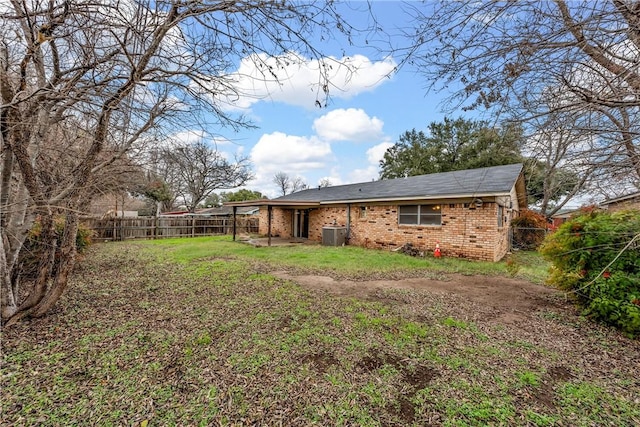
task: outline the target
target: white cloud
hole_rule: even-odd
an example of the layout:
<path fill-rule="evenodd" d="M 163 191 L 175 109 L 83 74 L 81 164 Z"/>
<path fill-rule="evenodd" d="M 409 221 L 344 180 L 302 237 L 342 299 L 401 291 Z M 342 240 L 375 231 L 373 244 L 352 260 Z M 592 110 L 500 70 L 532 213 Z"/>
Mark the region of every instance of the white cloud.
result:
<path fill-rule="evenodd" d="M 217 148 L 217 147 L 224 146 L 232 145 L 235 143 L 230 140 L 226 138 L 218 136 L 212 138 L 212 145 Z M 244 148 L 243 146 L 239 145 L 238 144 L 238 149 L 243 150 Z"/>
<path fill-rule="evenodd" d="M 259 188 L 271 197 L 276 196 L 275 186 L 272 181 L 274 175 L 279 172 L 284 172 L 293 178 L 300 177 L 304 179 L 303 174 L 313 170 L 318 170 L 326 167 L 327 163 L 333 159 L 333 155 L 330 144 L 315 137 L 308 137 L 289 135 L 279 132 L 275 132 L 271 134 L 264 134 L 251 150 L 250 157 L 255 175 L 255 179 L 249 185 Z"/>
<path fill-rule="evenodd" d="M 188 130 L 182 131 L 169 136 L 169 140 L 173 142 L 179 143 L 190 144 L 196 143 L 201 141 L 207 137 L 207 133 L 202 130 Z"/>
<path fill-rule="evenodd" d="M 317 181 L 316 185 L 318 185 L 324 180 L 328 180 L 331 186 L 335 186 L 344 184 L 339 172 L 339 168 L 335 166 L 329 171 L 329 175 L 320 177 Z"/>
<path fill-rule="evenodd" d="M 349 173 L 349 182 L 353 183 L 364 182 L 375 180 L 377 180 L 379 176 L 378 165 L 371 165 L 366 168 L 359 169 L 355 169 Z"/>
<path fill-rule="evenodd" d="M 254 54 L 243 58 L 236 72 L 223 76 L 224 83 L 220 81 L 212 92 L 219 94 L 219 99 L 227 109 L 247 109 L 260 100 L 268 100 L 311 108 L 315 106 L 317 100 L 323 101 L 326 88 L 332 97 L 348 99 L 360 93 L 372 90 L 385 81 L 387 76 L 393 72 L 397 64 L 391 57 L 379 62 L 372 62 L 364 55 L 357 55 L 340 58 L 326 57 L 319 60 L 306 58 L 294 52 L 275 57 L 264 54 Z"/>
<path fill-rule="evenodd" d="M 367 150 L 366 155 L 367 153 L 367 158 L 370 164 L 378 166 L 380 160 L 382 160 L 387 149 L 393 146 L 394 144 L 388 141 L 385 141 L 374 146 Z"/>
<path fill-rule="evenodd" d="M 329 133 L 331 120 L 323 121 L 329 114 L 313 126 L 318 135 L 309 137 L 289 135 L 279 132 L 263 135 L 252 149 L 250 155 L 253 166 L 255 177 L 248 185 L 252 188 L 258 188 L 269 197 L 276 197 L 280 195 L 275 185 L 272 181 L 275 174 L 279 172 L 285 172 L 292 178 L 300 177 L 313 187 L 319 184 L 321 180 L 325 178 L 329 180 L 333 186 L 347 183 L 371 181 L 379 178 L 379 160 L 383 158 L 386 149 L 393 145 L 388 139 L 370 147 L 366 152 L 367 165 L 359 169 L 351 169 L 346 180 L 342 178 L 340 172 L 340 167 L 335 165 L 335 157 L 330 144 L 331 137 Z M 360 110 L 338 110 L 342 112 L 354 113 L 352 117 L 358 117 L 366 119 L 359 122 L 374 121 Z M 332 161 L 334 165 L 330 170 L 328 175 L 322 176 L 309 180 L 308 177 L 314 175 L 314 171 L 321 173 L 329 167 Z M 377 139 L 385 138 L 381 135 L 382 121 L 380 123 Z M 353 136 L 358 134 L 353 130 Z"/>
<path fill-rule="evenodd" d="M 310 168 L 314 169 L 324 167 L 325 163 L 332 154 L 330 144 L 315 137 L 304 137 L 288 135 L 280 132 L 273 132 L 275 133 L 263 135 L 258 142 L 252 149 L 251 154 L 252 161 L 256 164 L 268 165 L 269 168 L 277 172 L 281 170 L 288 173 L 291 171 L 297 172 Z"/>
<path fill-rule="evenodd" d="M 365 168 L 355 169 L 349 174 L 349 180 L 352 182 L 364 182 L 379 179 L 379 161 L 383 158 L 384 154 L 389 147 L 393 146 L 393 142 L 385 141 L 370 148 L 366 151 L 367 159 L 370 165 Z"/>
<path fill-rule="evenodd" d="M 319 137 L 328 141 L 348 141 L 359 142 L 375 140 L 379 140 L 382 136 L 382 132 L 383 122 L 376 117 L 370 117 L 361 109 L 350 108 L 348 109 L 336 109 L 315 120 L 313 127 Z"/>

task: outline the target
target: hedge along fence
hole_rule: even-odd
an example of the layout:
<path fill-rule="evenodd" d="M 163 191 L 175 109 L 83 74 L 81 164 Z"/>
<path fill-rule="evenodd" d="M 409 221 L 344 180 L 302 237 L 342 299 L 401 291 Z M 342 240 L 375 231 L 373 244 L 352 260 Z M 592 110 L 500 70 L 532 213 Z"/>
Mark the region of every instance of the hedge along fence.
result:
<path fill-rule="evenodd" d="M 640 211 L 623 211 L 611 213 L 604 211 L 592 211 L 571 219 L 560 226 L 558 230 L 547 238 L 541 248 L 541 252 L 553 265 L 550 281 L 559 287 L 575 295 L 587 314 L 594 318 L 616 326 L 628 334 L 634 336 L 640 335 Z"/>
<path fill-rule="evenodd" d="M 533 211 L 524 209 L 518 217 L 513 219 L 511 223 L 511 249 L 536 250 L 540 246 L 549 232 L 547 222 L 545 217 Z"/>
<path fill-rule="evenodd" d="M 511 227 L 510 235 L 511 245 L 511 249 L 529 251 L 534 251 L 538 249 L 546 237 L 551 231 L 546 228 L 524 227 Z"/>
<path fill-rule="evenodd" d="M 181 237 L 189 237 L 231 234 L 233 230 L 233 218 L 223 217 L 210 217 L 187 216 L 183 217 L 139 217 L 135 218 L 83 219 L 83 224 L 93 231 L 92 241 L 115 241 L 135 239 L 151 239 Z M 236 217 L 236 233 L 258 233 L 258 218 Z"/>

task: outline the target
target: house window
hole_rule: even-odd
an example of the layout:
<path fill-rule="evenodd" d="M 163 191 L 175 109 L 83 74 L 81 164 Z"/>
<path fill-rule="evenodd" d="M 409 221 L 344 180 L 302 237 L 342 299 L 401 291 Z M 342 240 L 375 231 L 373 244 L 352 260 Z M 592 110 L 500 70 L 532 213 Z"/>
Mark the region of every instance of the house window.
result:
<path fill-rule="evenodd" d="M 503 227 L 504 223 L 504 207 L 499 205 L 498 205 L 497 224 L 498 227 Z"/>
<path fill-rule="evenodd" d="M 359 218 L 361 219 L 366 218 L 366 206 L 360 206 L 359 213 Z"/>
<path fill-rule="evenodd" d="M 399 207 L 399 224 L 408 225 L 441 225 L 441 205 L 405 205 Z"/>

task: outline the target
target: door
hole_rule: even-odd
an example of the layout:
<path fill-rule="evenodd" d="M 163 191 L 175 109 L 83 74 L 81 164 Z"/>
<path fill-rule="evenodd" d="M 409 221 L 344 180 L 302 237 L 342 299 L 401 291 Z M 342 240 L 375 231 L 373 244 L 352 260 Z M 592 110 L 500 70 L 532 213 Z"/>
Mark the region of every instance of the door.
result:
<path fill-rule="evenodd" d="M 304 210 L 294 209 L 293 226 L 293 237 L 304 238 L 308 238 L 309 224 L 309 209 Z"/>

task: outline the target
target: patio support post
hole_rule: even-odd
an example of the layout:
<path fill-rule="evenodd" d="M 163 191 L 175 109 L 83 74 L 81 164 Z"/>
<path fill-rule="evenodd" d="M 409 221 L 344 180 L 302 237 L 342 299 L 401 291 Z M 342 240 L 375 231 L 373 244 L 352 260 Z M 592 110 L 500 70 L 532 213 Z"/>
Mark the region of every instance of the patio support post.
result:
<path fill-rule="evenodd" d="M 237 240 L 236 239 L 236 219 L 237 207 L 235 206 L 232 207 L 233 227 L 232 225 L 233 241 Z"/>
<path fill-rule="evenodd" d="M 268 246 L 271 246 L 271 233 L 272 215 L 272 207 L 271 205 L 267 205 L 268 217 Z"/>

